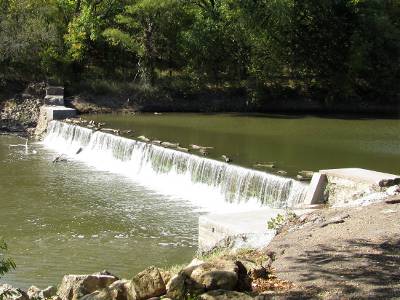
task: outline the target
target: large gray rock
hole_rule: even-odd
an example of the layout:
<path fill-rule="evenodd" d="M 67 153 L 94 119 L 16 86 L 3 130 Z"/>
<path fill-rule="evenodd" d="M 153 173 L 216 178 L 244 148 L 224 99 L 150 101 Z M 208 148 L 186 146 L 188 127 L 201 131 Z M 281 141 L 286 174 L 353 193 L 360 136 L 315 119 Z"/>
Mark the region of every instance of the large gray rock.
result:
<path fill-rule="evenodd" d="M 27 292 L 28 298 L 32 300 L 33 299 L 37 299 L 41 298 L 40 295 L 41 289 L 35 286 L 31 286 L 28 290 Z"/>
<path fill-rule="evenodd" d="M 110 275 L 92 274 L 94 275 L 65 275 L 58 290 L 57 295 L 63 300 L 77 300 L 83 296 L 105 288 L 114 282 L 118 280 L 118 278 L 114 276 Z"/>
<path fill-rule="evenodd" d="M 204 286 L 205 290 L 214 290 L 219 289 L 230 290 L 234 290 L 238 281 L 238 267 L 233 261 L 223 260 L 218 260 L 201 264 L 194 268 L 189 277 L 194 281 Z"/>
<path fill-rule="evenodd" d="M 48 286 L 48 287 L 40 291 L 39 296 L 39 297 L 43 299 L 47 299 L 52 297 L 56 295 L 57 294 L 57 290 L 56 287 L 52 286 Z"/>
<path fill-rule="evenodd" d="M 111 286 L 105 288 L 86 295 L 79 299 L 82 300 L 127 300 L 128 298 L 128 292 L 127 290 L 129 282 L 128 280 L 118 280 L 114 282 L 110 285 Z"/>
<path fill-rule="evenodd" d="M 158 297 L 164 295 L 166 292 L 166 286 L 164 282 L 160 272 L 156 267 L 150 267 L 145 270 L 139 273 L 133 278 L 129 284 L 128 291 L 128 300 L 141 300 L 148 299 L 154 297 Z"/>
<path fill-rule="evenodd" d="M 230 299 L 239 300 L 249 300 L 253 299 L 252 297 L 246 294 L 238 292 L 233 291 L 219 290 L 214 290 L 200 295 L 198 299 L 203 300 L 232 300 Z"/>
<path fill-rule="evenodd" d="M 2 295 L 2 299 L 7 300 L 29 300 L 28 294 L 19 289 L 15 288 L 8 284 L 0 284 L 0 295 Z"/>
<path fill-rule="evenodd" d="M 198 260 L 194 260 L 177 275 L 170 280 L 167 285 L 167 297 L 174 299 L 186 299 L 186 295 L 198 295 L 210 290 L 222 289 L 229 290 L 233 290 L 238 287 L 239 271 L 238 265 L 235 262 L 226 260 L 216 260 L 212 262 L 205 262 Z"/>

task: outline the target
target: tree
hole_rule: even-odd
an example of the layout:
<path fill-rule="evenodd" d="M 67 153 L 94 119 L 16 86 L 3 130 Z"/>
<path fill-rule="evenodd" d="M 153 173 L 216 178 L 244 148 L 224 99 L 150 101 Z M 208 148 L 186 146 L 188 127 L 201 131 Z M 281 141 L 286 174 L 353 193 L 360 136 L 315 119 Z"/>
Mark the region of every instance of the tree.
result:
<path fill-rule="evenodd" d="M 42 60 L 48 49 L 57 44 L 58 38 L 57 29 L 53 21 L 57 9 L 54 5 L 53 1 L 35 0 L 28 0 L 14 1 L 0 0 L 0 77 L 6 80 L 32 80 L 42 72 L 41 65 Z"/>
<path fill-rule="evenodd" d="M 121 47 L 134 54 L 137 60 L 138 71 L 143 81 L 154 85 L 156 77 L 156 68 L 165 66 L 166 60 L 169 67 L 173 66 L 177 55 L 179 34 L 189 17 L 186 13 L 182 4 L 179 0 L 162 0 L 158 1 L 146 0 L 133 0 L 126 6 L 121 14 L 117 15 L 116 20 L 118 26 L 106 29 L 103 34 L 112 45 Z"/>

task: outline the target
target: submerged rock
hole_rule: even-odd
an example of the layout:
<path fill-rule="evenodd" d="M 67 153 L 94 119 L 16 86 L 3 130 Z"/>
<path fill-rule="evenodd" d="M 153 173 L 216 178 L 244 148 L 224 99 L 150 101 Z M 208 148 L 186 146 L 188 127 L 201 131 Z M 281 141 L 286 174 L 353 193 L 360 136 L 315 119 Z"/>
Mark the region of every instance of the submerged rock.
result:
<path fill-rule="evenodd" d="M 258 163 L 254 165 L 254 167 L 261 168 L 266 168 L 271 169 L 275 168 L 275 164 L 272 162 L 268 162 L 270 163 Z"/>

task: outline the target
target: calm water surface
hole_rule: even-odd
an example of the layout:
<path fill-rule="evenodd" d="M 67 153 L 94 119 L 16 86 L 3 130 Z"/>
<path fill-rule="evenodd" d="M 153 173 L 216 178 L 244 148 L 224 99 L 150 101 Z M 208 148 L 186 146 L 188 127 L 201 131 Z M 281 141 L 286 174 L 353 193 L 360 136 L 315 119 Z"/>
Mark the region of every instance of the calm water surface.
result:
<path fill-rule="evenodd" d="M 164 114 L 160 115 L 148 114 L 126 115 L 92 115 L 87 118 L 106 122 L 108 127 L 134 130 L 134 136 L 144 135 L 152 139 L 174 142 L 178 142 L 185 147 L 191 144 L 196 144 L 215 147 L 210 152 L 210 157 L 218 159 L 224 154 L 232 158 L 234 163 L 252 168 L 256 163 L 274 162 L 277 168 L 271 172 L 279 170 L 286 170 L 290 176 L 295 176 L 299 170 L 316 170 L 334 168 L 358 167 L 393 173 L 400 174 L 400 121 L 396 119 L 347 119 L 308 117 L 223 114 L 210 115 L 204 114 Z"/>
<path fill-rule="evenodd" d="M 31 145 L 27 154 L 23 147 L 9 147 L 10 144 L 25 144 L 24 140 L 14 137 L 0 136 L 0 234 L 9 244 L 10 254 L 17 263 L 17 270 L 1 280 L 26 288 L 33 284 L 43 287 L 59 283 L 64 274 L 97 272 L 106 269 L 120 276 L 131 277 L 149 265 L 166 266 L 189 261 L 195 252 L 197 245 L 197 220 L 198 214 L 185 200 L 168 198 L 145 188 L 134 184 L 124 177 L 91 169 L 86 165 L 75 162 L 53 164 L 52 159 L 56 156 L 39 145 Z M 32 150 L 38 151 L 33 155 Z"/>

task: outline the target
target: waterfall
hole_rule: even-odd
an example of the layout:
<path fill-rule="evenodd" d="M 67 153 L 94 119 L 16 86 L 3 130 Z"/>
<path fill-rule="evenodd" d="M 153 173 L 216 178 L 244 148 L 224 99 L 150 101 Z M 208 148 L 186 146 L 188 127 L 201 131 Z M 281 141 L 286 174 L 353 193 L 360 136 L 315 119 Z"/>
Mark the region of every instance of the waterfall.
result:
<path fill-rule="evenodd" d="M 100 169 L 121 173 L 130 177 L 137 181 L 162 192 L 166 190 L 171 193 L 176 193 L 185 197 L 195 196 L 202 201 L 213 201 L 222 200 L 231 203 L 256 202 L 260 204 L 278 208 L 294 206 L 302 202 L 306 191 L 307 185 L 295 180 L 222 162 L 159 146 L 77 126 L 58 121 L 51 121 L 48 126 L 47 135 L 44 140 L 44 144 L 52 149 L 84 161 Z M 79 148 L 81 153 L 76 154 Z"/>

